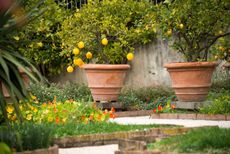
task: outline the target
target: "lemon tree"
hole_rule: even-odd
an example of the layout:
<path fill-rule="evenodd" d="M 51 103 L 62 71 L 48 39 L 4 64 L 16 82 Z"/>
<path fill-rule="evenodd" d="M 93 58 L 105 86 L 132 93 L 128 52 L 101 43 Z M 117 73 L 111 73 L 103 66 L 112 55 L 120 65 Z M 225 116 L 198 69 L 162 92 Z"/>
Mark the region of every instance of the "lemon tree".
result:
<path fill-rule="evenodd" d="M 170 41 L 172 48 L 183 54 L 186 60 L 190 62 L 193 61 L 207 61 L 211 56 L 210 48 L 221 38 L 228 36 L 230 33 L 229 29 L 230 25 L 230 0 L 224 0 L 220 1 L 216 0 L 168 0 L 158 6 L 158 25 L 162 31 L 162 36 Z"/>
<path fill-rule="evenodd" d="M 154 4 L 145 1 L 123 0 L 105 0 L 101 1 L 90 1 L 79 10 L 78 10 L 70 17 L 63 21 L 62 25 L 62 29 L 59 35 L 62 39 L 64 46 L 61 56 L 65 58 L 69 59 L 69 65 L 79 66 L 75 59 L 81 59 L 85 63 L 91 62 L 101 64 L 123 64 L 128 62 L 126 61 L 133 59 L 133 54 L 136 48 L 140 45 L 146 44 L 152 41 L 156 36 L 156 21 L 153 19 L 156 18 L 156 8 Z M 127 59 L 127 54 L 132 52 L 132 56 Z M 72 52 L 78 48 L 79 52 Z"/>

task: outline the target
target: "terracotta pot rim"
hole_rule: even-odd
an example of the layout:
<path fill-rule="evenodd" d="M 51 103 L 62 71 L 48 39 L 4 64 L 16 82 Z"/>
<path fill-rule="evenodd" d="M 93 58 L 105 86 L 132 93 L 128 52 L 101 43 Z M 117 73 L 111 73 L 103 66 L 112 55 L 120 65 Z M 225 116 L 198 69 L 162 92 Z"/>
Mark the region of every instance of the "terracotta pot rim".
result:
<path fill-rule="evenodd" d="M 219 64 L 216 62 L 171 62 L 173 63 L 168 63 L 163 66 L 166 68 L 188 68 L 192 67 L 190 68 L 197 67 L 215 67 Z"/>
<path fill-rule="evenodd" d="M 96 69 L 100 69 L 107 70 L 105 69 L 114 70 L 127 70 L 131 67 L 130 66 L 129 64 L 85 64 L 84 63 L 83 68 L 87 70 L 91 69 L 92 70 Z"/>

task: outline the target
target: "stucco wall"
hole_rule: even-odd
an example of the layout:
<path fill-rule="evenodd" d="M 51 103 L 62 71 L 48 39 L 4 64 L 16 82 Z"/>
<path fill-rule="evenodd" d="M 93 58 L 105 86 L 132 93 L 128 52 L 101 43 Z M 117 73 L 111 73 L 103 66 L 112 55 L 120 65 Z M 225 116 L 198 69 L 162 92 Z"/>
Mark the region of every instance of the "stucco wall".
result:
<path fill-rule="evenodd" d="M 131 87 L 143 87 L 152 86 L 156 85 L 169 86 L 171 83 L 168 72 L 167 72 L 165 68 L 163 68 L 163 65 L 168 62 L 178 61 L 182 61 L 182 59 L 180 55 L 176 52 L 169 49 L 167 42 L 159 39 L 154 42 L 148 45 L 138 48 L 136 52 L 135 53 L 135 59 L 130 63 L 131 67 L 131 68 L 127 74 L 127 79 L 126 77 L 125 85 Z M 84 70 L 78 68 L 74 72 L 69 74 L 64 71 L 61 75 L 51 78 L 50 80 L 54 82 L 58 82 L 62 84 L 68 81 L 87 84 L 86 78 L 84 72 Z"/>

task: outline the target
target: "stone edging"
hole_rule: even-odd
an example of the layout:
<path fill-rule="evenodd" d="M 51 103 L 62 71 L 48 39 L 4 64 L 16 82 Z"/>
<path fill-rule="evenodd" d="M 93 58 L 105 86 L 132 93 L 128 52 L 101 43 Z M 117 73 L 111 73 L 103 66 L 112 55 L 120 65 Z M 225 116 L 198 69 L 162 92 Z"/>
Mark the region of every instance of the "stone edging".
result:
<path fill-rule="evenodd" d="M 226 121 L 230 120 L 230 114 L 225 114 L 227 115 L 221 114 L 208 114 L 190 113 L 186 114 L 180 113 L 164 113 L 154 114 L 152 110 L 139 110 L 137 111 L 131 111 L 115 112 L 115 116 L 118 117 L 125 117 L 142 116 L 149 116 L 153 119 L 185 119 L 202 120 L 226 120 Z"/>
<path fill-rule="evenodd" d="M 119 132 L 111 133 L 99 134 L 83 135 L 66 137 L 58 138 L 55 139 L 54 142 L 56 144 L 61 148 L 79 147 L 88 146 L 93 146 L 111 144 L 118 144 L 120 140 L 125 139 L 129 139 L 142 138 L 155 137 L 153 138 L 159 137 L 170 136 L 180 134 L 188 131 L 195 128 L 187 128 L 183 127 L 181 128 L 154 128 L 146 130 L 139 131 Z"/>
<path fill-rule="evenodd" d="M 229 115 L 219 114 L 209 114 L 211 115 L 207 114 L 185 114 L 169 113 L 164 113 L 160 114 L 152 114 L 149 116 L 153 119 L 185 119 L 202 120 L 223 120 L 227 121 L 230 120 L 230 115 L 228 114 Z"/>
<path fill-rule="evenodd" d="M 148 150 L 147 148 L 147 144 L 150 143 L 155 142 L 156 140 L 156 139 L 151 141 L 150 139 L 146 140 L 146 138 L 141 138 L 139 139 L 129 139 L 121 140 L 119 143 L 119 150 L 115 151 L 115 154 L 175 154 L 175 152 L 163 152 L 158 149 L 152 150 Z M 211 127 L 215 127 L 217 126 L 213 126 Z M 166 136 L 167 137 L 170 135 Z M 186 154 L 185 152 L 184 154 Z"/>
<path fill-rule="evenodd" d="M 53 146 L 45 149 L 38 149 L 31 151 L 16 152 L 13 153 L 15 154 L 58 154 L 59 152 L 58 146 L 56 145 Z"/>

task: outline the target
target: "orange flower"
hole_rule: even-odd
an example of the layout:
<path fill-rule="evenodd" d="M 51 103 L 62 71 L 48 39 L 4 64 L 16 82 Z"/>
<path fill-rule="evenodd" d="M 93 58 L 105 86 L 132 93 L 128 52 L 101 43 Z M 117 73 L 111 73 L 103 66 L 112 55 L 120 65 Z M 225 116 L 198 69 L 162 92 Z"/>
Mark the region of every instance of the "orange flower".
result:
<path fill-rule="evenodd" d="M 158 106 L 158 111 L 161 111 L 163 109 L 161 105 Z"/>
<path fill-rule="evenodd" d="M 175 109 L 176 105 L 175 107 L 175 104 L 172 104 L 171 107 L 171 109 Z"/>
<path fill-rule="evenodd" d="M 57 116 L 55 121 L 57 125 L 60 121 L 60 120 Z"/>
<path fill-rule="evenodd" d="M 115 112 L 115 108 L 113 106 L 111 109 L 112 114 L 113 113 Z"/>
<path fill-rule="evenodd" d="M 110 118 L 114 118 L 113 119 L 116 117 L 115 114 L 111 113 L 110 114 Z"/>
<path fill-rule="evenodd" d="M 156 109 L 157 108 L 153 109 L 153 112 L 156 113 Z"/>
<path fill-rule="evenodd" d="M 89 119 L 92 120 L 93 120 L 93 115 L 90 115 Z"/>
<path fill-rule="evenodd" d="M 82 120 L 86 120 L 84 119 L 87 117 L 83 116 L 81 118 Z"/>

